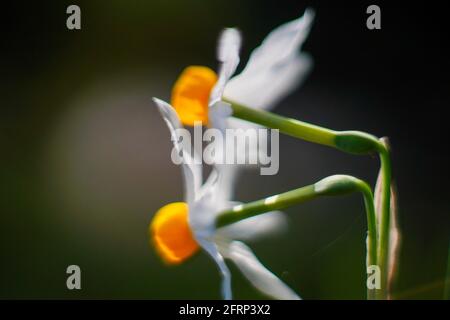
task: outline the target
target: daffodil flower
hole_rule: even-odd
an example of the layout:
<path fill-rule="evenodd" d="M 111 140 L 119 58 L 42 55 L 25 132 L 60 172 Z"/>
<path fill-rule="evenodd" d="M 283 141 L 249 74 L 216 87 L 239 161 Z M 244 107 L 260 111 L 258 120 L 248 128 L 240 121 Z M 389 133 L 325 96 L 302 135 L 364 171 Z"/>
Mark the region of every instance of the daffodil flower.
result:
<path fill-rule="evenodd" d="M 189 151 L 184 149 L 177 132 L 182 126 L 175 110 L 167 103 L 158 99 L 154 99 L 171 133 L 173 144 L 183 159 L 181 163 L 183 175 L 185 195 L 185 202 L 172 203 L 161 208 L 155 215 L 150 225 L 150 232 L 152 240 L 160 255 L 167 263 L 174 264 L 181 263 L 193 255 L 201 248 L 211 256 L 219 268 L 222 278 L 222 294 L 225 299 L 232 299 L 230 272 L 224 259 L 228 259 L 232 261 L 256 289 L 269 296 L 278 299 L 299 299 L 298 295 L 270 271 L 258 260 L 249 247 L 239 240 L 244 240 L 263 235 L 282 227 L 285 220 L 282 214 L 274 212 L 264 214 L 237 222 L 222 228 L 216 228 L 216 214 L 237 204 L 228 198 L 229 193 L 221 191 L 229 188 L 229 180 L 220 179 L 221 172 L 214 169 L 205 182 L 202 181 L 202 166 L 195 164 Z"/>
<path fill-rule="evenodd" d="M 312 60 L 308 54 L 300 52 L 301 46 L 307 38 L 314 16 L 313 9 L 307 9 L 302 17 L 282 25 L 275 29 L 265 38 L 260 46 L 253 51 L 246 66 L 241 73 L 233 77 L 240 60 L 239 53 L 241 42 L 241 36 L 238 30 L 231 28 L 224 29 L 218 40 L 217 58 L 220 62 L 220 69 L 218 75 L 208 67 L 200 66 L 190 66 L 183 71 L 174 85 L 172 92 L 171 102 L 183 124 L 189 126 L 199 123 L 213 127 L 223 131 L 227 128 L 240 128 L 245 130 L 260 127 L 257 124 L 231 117 L 232 112 L 230 101 L 249 106 L 256 109 L 268 110 L 297 87 L 305 77 L 311 68 Z M 252 141 L 248 142 L 248 149 L 240 150 L 233 150 L 233 154 L 245 154 L 250 158 L 258 158 L 258 153 L 265 154 L 267 145 L 266 136 L 260 135 L 260 142 Z M 218 165 L 217 169 L 221 172 L 221 179 L 229 180 L 227 193 L 231 194 L 237 171 L 241 166 Z M 248 139 L 257 139 L 254 135 Z M 219 158 L 224 154 L 216 154 Z M 225 149 L 225 153 L 232 152 Z M 259 146 L 254 149 L 250 146 Z"/>
<path fill-rule="evenodd" d="M 259 109 L 269 109 L 298 86 L 310 69 L 312 63 L 310 56 L 299 51 L 301 46 L 307 37 L 315 14 L 311 9 L 307 9 L 302 17 L 282 25 L 272 31 L 264 40 L 260 46 L 253 51 L 246 66 L 241 73 L 233 77 L 239 62 L 239 51 L 241 43 L 241 35 L 236 29 L 232 28 L 225 29 L 219 38 L 218 44 L 217 57 L 221 64 L 218 75 L 208 67 L 198 66 L 190 66 L 183 71 L 173 87 L 171 102 L 184 125 L 192 126 L 197 121 L 222 129 L 231 125 L 227 121 L 232 112 L 230 105 L 227 100 Z M 243 127 L 240 121 L 239 127 Z"/>

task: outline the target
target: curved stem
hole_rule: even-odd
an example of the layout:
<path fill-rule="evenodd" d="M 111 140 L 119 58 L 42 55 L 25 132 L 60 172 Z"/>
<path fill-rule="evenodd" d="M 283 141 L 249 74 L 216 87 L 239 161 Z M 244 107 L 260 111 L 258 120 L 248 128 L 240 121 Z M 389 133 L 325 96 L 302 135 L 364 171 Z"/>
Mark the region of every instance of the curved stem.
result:
<path fill-rule="evenodd" d="M 322 196 L 336 196 L 356 192 L 363 194 L 367 218 L 367 226 L 368 230 L 367 241 L 367 265 L 375 265 L 377 262 L 377 244 L 376 217 L 372 191 L 369 185 L 365 182 L 352 176 L 342 175 L 335 175 L 323 179 L 314 184 L 293 190 L 249 203 L 236 206 L 219 214 L 216 219 L 216 227 L 218 228 L 227 226 L 238 221 L 271 211 L 285 208 Z M 368 298 L 373 298 L 373 293 L 368 291 Z"/>
<path fill-rule="evenodd" d="M 380 157 L 382 177 L 383 179 L 382 185 L 383 191 L 381 199 L 381 210 L 378 223 L 374 225 L 375 233 L 378 231 L 379 243 L 371 244 L 377 246 L 377 259 L 381 272 L 381 289 L 378 295 L 381 298 L 387 298 L 387 292 L 388 265 L 389 253 L 389 240 L 391 177 L 391 167 L 389 151 L 387 147 L 375 136 L 359 131 L 336 131 L 274 114 L 266 111 L 250 108 L 229 100 L 223 99 L 230 103 L 233 110 L 233 116 L 238 118 L 256 123 L 273 129 L 277 129 L 283 133 L 307 141 L 333 147 L 343 152 L 360 155 L 378 153 Z"/>

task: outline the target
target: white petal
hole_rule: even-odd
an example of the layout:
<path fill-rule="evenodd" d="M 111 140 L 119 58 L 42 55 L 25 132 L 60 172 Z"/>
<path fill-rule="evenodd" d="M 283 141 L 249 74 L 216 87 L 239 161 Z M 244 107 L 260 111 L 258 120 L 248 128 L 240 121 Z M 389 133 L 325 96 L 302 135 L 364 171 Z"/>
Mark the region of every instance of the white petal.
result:
<path fill-rule="evenodd" d="M 238 167 L 235 165 L 219 164 L 221 165 L 216 165 L 216 169 L 219 173 L 218 190 L 216 200 L 217 205 L 223 210 L 231 206 L 230 202 L 234 195 L 235 182 L 237 177 Z"/>
<path fill-rule="evenodd" d="M 198 196 L 197 206 L 201 203 L 204 207 L 202 215 L 216 216 L 221 211 L 232 207 L 235 204 L 231 201 L 234 191 L 234 187 L 237 171 L 237 167 L 234 165 L 217 164 L 213 168 L 205 183 L 201 187 Z"/>
<path fill-rule="evenodd" d="M 216 232 L 215 221 L 216 215 L 219 209 L 215 200 L 220 189 L 219 188 L 219 181 L 220 177 L 218 172 L 213 167 L 213 170 L 205 183 L 201 188 L 196 201 L 189 205 L 189 221 L 191 228 L 198 243 L 213 259 L 216 263 L 220 271 L 222 279 L 222 295 L 224 299 L 232 299 L 231 286 L 231 275 L 229 270 L 224 261 L 223 257 L 219 252 L 216 245 L 213 241 Z"/>
<path fill-rule="evenodd" d="M 254 240 L 280 233 L 287 229 L 287 222 L 286 215 L 283 213 L 278 211 L 274 211 L 239 221 L 230 225 L 217 230 L 217 235 L 226 238 L 240 240 Z"/>
<path fill-rule="evenodd" d="M 276 28 L 268 34 L 259 47 L 253 51 L 245 68 L 245 70 L 252 71 L 257 71 L 262 68 L 267 68 L 267 65 L 272 65 L 287 58 L 296 53 L 300 50 L 301 46 L 307 38 L 314 18 L 314 11 L 311 9 L 307 9 L 302 17 L 284 24 Z"/>
<path fill-rule="evenodd" d="M 224 138 L 223 141 L 225 154 L 244 155 L 248 165 L 248 159 L 260 159 L 258 156 L 258 152 L 263 152 L 266 156 L 267 152 L 266 148 L 267 135 L 262 135 L 260 140 L 258 137 L 259 135 L 258 129 L 262 127 L 253 123 L 235 118 L 231 117 L 232 113 L 232 109 L 229 103 L 222 101 L 218 101 L 209 108 L 209 119 L 212 127 L 218 129 L 222 132 Z M 244 137 L 249 143 L 227 143 L 226 129 L 232 129 L 234 130 L 239 129 L 244 135 L 247 130 L 255 130 L 255 133 Z M 225 163 L 224 154 L 218 155 L 218 159 L 222 160 L 221 164 Z M 234 167 L 237 168 L 243 165 L 239 164 L 235 164 Z M 237 130 L 234 134 L 238 134 Z"/>
<path fill-rule="evenodd" d="M 184 186 L 187 202 L 190 203 L 194 201 L 197 193 L 199 190 L 202 180 L 202 168 L 200 165 L 196 165 L 193 158 L 187 149 L 185 149 L 180 141 L 180 138 L 176 130 L 183 128 L 176 112 L 172 106 L 165 102 L 154 97 L 153 100 L 157 106 L 170 131 L 172 140 L 175 148 L 177 149 L 178 154 L 181 154 L 183 159 L 181 164 L 184 181 Z"/>
<path fill-rule="evenodd" d="M 229 81 L 224 92 L 224 97 L 232 101 L 254 108 L 267 110 L 272 108 L 281 100 L 289 94 L 300 85 L 311 68 L 312 64 L 311 58 L 305 54 L 294 56 L 290 59 L 286 60 L 271 68 L 265 68 L 260 70 L 256 73 L 242 73 Z"/>
<path fill-rule="evenodd" d="M 224 165 L 216 165 L 213 168 L 207 180 L 201 187 L 197 195 L 196 201 L 190 205 L 189 221 L 192 229 L 198 238 L 213 239 L 216 233 L 215 220 L 218 213 L 233 206 L 229 199 L 231 195 L 234 178 L 231 177 L 232 172 L 223 169 Z M 226 166 L 231 168 L 234 166 Z"/>
<path fill-rule="evenodd" d="M 215 193 L 217 189 L 217 185 L 219 180 L 219 176 L 217 170 L 213 168 L 205 182 L 200 188 L 198 196 L 199 201 L 200 201 L 206 197 L 213 197 L 209 194 Z"/>
<path fill-rule="evenodd" d="M 270 271 L 262 265 L 253 253 L 250 248 L 243 243 L 238 241 L 233 241 L 228 246 L 222 245 L 219 247 L 221 252 L 224 257 L 232 260 L 244 275 L 252 284 L 256 288 L 263 293 L 276 299 L 285 300 L 299 300 L 300 298 L 297 294 L 284 283 Z"/>
<path fill-rule="evenodd" d="M 211 202 L 214 206 L 217 212 L 226 208 L 230 206 L 229 205 L 234 185 L 235 174 L 234 173 L 236 168 L 232 165 L 215 165 L 209 176 L 207 180 L 200 190 L 201 199 L 204 199 L 209 196 Z"/>
<path fill-rule="evenodd" d="M 193 203 L 189 203 L 189 222 L 192 229 L 194 233 L 196 238 L 201 239 L 213 239 L 216 231 L 215 223 L 215 219 L 218 211 L 219 210 L 216 206 L 214 201 L 217 190 L 217 180 L 212 183 L 214 184 L 212 188 L 205 189 L 201 188 L 201 197 L 197 197 L 197 200 Z"/>
<path fill-rule="evenodd" d="M 212 242 L 202 238 L 196 238 L 202 248 L 211 256 L 216 263 L 218 267 L 221 274 L 222 279 L 221 290 L 223 299 L 228 300 L 232 300 L 231 281 L 231 275 L 229 270 L 222 256 L 219 252 L 216 245 Z"/>
<path fill-rule="evenodd" d="M 267 136 L 267 128 L 251 122 L 243 120 L 236 118 L 230 117 L 226 120 L 227 128 L 232 129 L 240 129 L 245 131 L 250 130 L 256 130 L 256 136 L 250 135 L 245 139 L 248 139 L 248 145 L 240 145 L 244 148 L 234 151 L 239 154 L 245 153 L 247 158 L 246 159 L 261 159 L 260 154 L 266 157 L 268 153 Z M 262 129 L 266 130 L 266 133 L 260 136 L 258 129 Z M 248 166 L 251 164 L 247 164 Z"/>
<path fill-rule="evenodd" d="M 224 97 L 233 101 L 255 108 L 267 109 L 271 107 L 287 95 L 300 84 L 310 70 L 312 64 L 312 60 L 308 55 L 299 53 L 300 47 L 307 38 L 313 20 L 314 14 L 312 10 L 308 9 L 300 18 L 280 26 L 271 32 L 262 43 L 261 46 L 255 49 L 250 56 L 249 61 L 243 72 L 230 80 L 227 84 L 224 91 Z"/>
<path fill-rule="evenodd" d="M 227 128 L 227 120 L 232 114 L 232 109 L 230 104 L 226 102 L 222 101 L 218 101 L 209 107 L 209 120 L 213 128 L 216 128 L 222 131 L 222 133 L 225 133 L 225 129 Z"/>
<path fill-rule="evenodd" d="M 217 183 L 214 201 L 219 209 L 225 208 L 230 201 L 233 195 L 235 181 L 237 174 L 238 166 L 234 165 L 228 165 L 222 162 L 215 164 L 215 171 L 217 175 Z M 232 115 L 232 110 L 229 103 L 219 101 L 210 107 L 209 116 L 212 127 L 219 129 L 222 133 L 224 138 L 223 141 L 223 147 L 231 146 L 231 144 L 227 144 L 226 135 L 226 129 L 228 129 L 228 118 Z M 225 161 L 224 155 L 220 154 L 218 158 Z M 230 150 L 224 149 L 225 154 L 231 151 Z M 233 154 L 236 151 L 232 150 Z M 218 149 L 217 152 L 221 153 Z"/>
<path fill-rule="evenodd" d="M 225 86 L 229 79 L 235 71 L 239 63 L 239 52 L 241 44 L 241 36 L 238 30 L 232 28 L 228 28 L 223 30 L 223 31 L 219 37 L 217 53 L 217 59 L 221 62 L 218 81 L 212 91 L 210 98 L 210 105 L 214 104 L 221 99 Z"/>

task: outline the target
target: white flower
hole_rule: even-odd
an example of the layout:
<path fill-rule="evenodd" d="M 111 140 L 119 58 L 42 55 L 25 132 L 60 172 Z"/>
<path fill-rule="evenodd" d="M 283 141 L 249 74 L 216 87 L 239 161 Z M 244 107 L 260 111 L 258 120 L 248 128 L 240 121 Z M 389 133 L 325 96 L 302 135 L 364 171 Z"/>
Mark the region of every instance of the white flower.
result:
<path fill-rule="evenodd" d="M 241 35 L 236 29 L 232 28 L 225 29 L 220 35 L 218 43 L 217 57 L 220 62 L 219 75 L 207 67 L 199 66 L 191 66 L 185 69 L 176 82 L 172 91 L 172 104 L 184 125 L 193 125 L 196 120 L 222 129 L 229 126 L 225 121 L 232 113 L 229 104 L 222 99 L 229 100 L 252 108 L 267 109 L 271 108 L 300 84 L 310 70 L 312 63 L 310 56 L 299 51 L 302 45 L 308 36 L 314 17 L 313 9 L 307 9 L 302 17 L 282 25 L 270 32 L 259 47 L 253 51 L 245 68 L 241 73 L 233 77 L 239 62 L 239 52 L 241 44 Z"/>
<path fill-rule="evenodd" d="M 175 263 L 181 262 L 193 254 L 196 248 L 195 242 L 211 256 L 219 268 L 222 278 L 222 294 L 225 299 L 231 299 L 231 274 L 223 258 L 231 259 L 253 286 L 268 296 L 278 299 L 299 299 L 298 295 L 271 272 L 261 264 L 248 246 L 238 240 L 244 240 L 261 236 L 273 231 L 277 230 L 285 224 L 284 216 L 277 212 L 268 213 L 241 221 L 220 229 L 215 229 L 215 218 L 222 210 L 236 206 L 235 202 L 230 201 L 228 192 L 230 181 L 226 179 L 220 179 L 221 171 L 213 170 L 206 182 L 202 183 L 202 166 L 194 163 L 192 156 L 181 144 L 177 131 L 182 126 L 176 112 L 170 105 L 158 99 L 154 99 L 170 130 L 175 147 L 184 160 L 181 165 L 184 179 L 185 199 L 187 205 L 177 204 L 168 205 L 160 210 L 155 216 L 151 225 L 152 236 L 162 257 Z"/>
<path fill-rule="evenodd" d="M 223 127 L 224 111 L 216 113 L 215 109 L 222 109 L 227 107 L 222 103 L 216 104 L 224 98 L 252 108 L 268 110 L 272 108 L 283 98 L 293 91 L 304 79 L 312 67 L 312 60 L 310 56 L 300 50 L 309 33 L 314 17 L 314 11 L 308 8 L 302 17 L 290 22 L 283 24 L 269 33 L 260 46 L 251 53 L 248 63 L 241 73 L 231 78 L 239 64 L 239 51 L 241 40 L 239 32 L 234 29 L 225 29 L 219 39 L 217 59 L 221 62 L 218 80 L 210 97 L 210 116 L 216 127 Z M 242 121 L 233 119 L 240 122 L 239 127 L 242 127 Z"/>
<path fill-rule="evenodd" d="M 192 126 L 198 121 L 207 124 L 224 132 L 226 128 L 235 129 L 239 128 L 245 130 L 258 128 L 258 125 L 232 117 L 231 105 L 223 99 L 254 108 L 263 109 L 270 109 L 299 85 L 306 76 L 311 68 L 312 60 L 309 55 L 300 51 L 302 45 L 308 36 L 314 17 L 314 11 L 308 8 L 302 17 L 282 25 L 272 31 L 264 40 L 260 46 L 253 51 L 245 68 L 241 73 L 233 77 L 239 62 L 239 52 L 241 44 L 241 35 L 236 29 L 232 28 L 225 29 L 221 34 L 218 42 L 217 57 L 221 64 L 218 76 L 210 68 L 199 66 L 191 66 L 185 69 L 176 82 L 172 91 L 172 103 L 183 124 Z M 246 155 L 247 159 L 260 159 L 267 154 L 267 135 L 249 135 L 248 139 L 259 139 L 259 141 L 249 141 L 248 146 L 242 144 L 243 150 L 224 150 L 228 154 L 241 154 Z M 225 166 L 221 165 L 216 167 L 221 173 L 221 178 L 230 180 L 228 191 L 231 195 L 232 184 L 240 166 Z"/>

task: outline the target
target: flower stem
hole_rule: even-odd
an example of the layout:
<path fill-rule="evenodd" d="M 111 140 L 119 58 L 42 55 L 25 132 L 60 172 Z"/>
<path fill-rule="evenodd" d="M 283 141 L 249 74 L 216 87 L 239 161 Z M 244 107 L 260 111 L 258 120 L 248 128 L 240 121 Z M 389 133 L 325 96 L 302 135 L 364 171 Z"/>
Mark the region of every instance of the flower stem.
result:
<path fill-rule="evenodd" d="M 253 122 L 272 129 L 278 129 L 283 133 L 298 138 L 311 142 L 329 146 L 335 146 L 334 140 L 336 135 L 335 131 L 290 118 L 285 117 L 269 112 L 262 110 L 250 108 L 225 99 L 224 100 L 230 103 L 233 110 L 233 116 L 248 121 Z"/>
<path fill-rule="evenodd" d="M 368 238 L 367 245 L 367 265 L 375 265 L 377 262 L 377 244 L 376 217 L 372 191 L 369 185 L 365 182 L 352 176 L 342 175 L 335 175 L 323 179 L 314 184 L 245 204 L 238 205 L 228 210 L 221 212 L 216 219 L 216 227 L 218 228 L 227 226 L 238 221 L 271 211 L 283 209 L 321 196 L 335 196 L 358 192 L 363 194 L 367 217 Z M 368 292 L 368 298 L 374 296 Z"/>
<path fill-rule="evenodd" d="M 391 165 L 388 147 L 384 147 L 380 152 L 382 183 L 381 206 L 381 214 L 379 222 L 379 236 L 378 261 L 381 272 L 381 289 L 378 295 L 379 298 L 386 299 L 388 294 L 387 289 L 388 268 L 389 250 L 390 228 L 390 210 L 391 188 Z"/>
<path fill-rule="evenodd" d="M 388 262 L 389 256 L 389 235 L 390 213 L 391 181 L 391 167 L 389 151 L 387 147 L 375 136 L 359 131 L 336 131 L 274 114 L 266 111 L 250 108 L 229 100 L 223 99 L 231 104 L 234 117 L 253 122 L 273 129 L 277 129 L 283 133 L 307 141 L 333 147 L 339 150 L 347 153 L 363 155 L 378 153 L 380 157 L 382 178 L 382 183 L 383 191 L 381 199 L 381 215 L 379 220 L 379 224 L 375 224 L 375 230 L 379 231 L 379 243 L 376 243 L 378 250 L 377 260 L 381 271 L 381 289 L 377 296 L 384 299 L 387 297 Z"/>
<path fill-rule="evenodd" d="M 259 124 L 269 128 L 276 129 L 285 134 L 304 140 L 311 142 L 336 148 L 344 152 L 355 154 L 368 154 L 378 152 L 384 147 L 377 137 L 360 131 L 336 131 L 307 123 L 294 119 L 285 117 L 266 111 L 247 107 L 225 99 L 224 100 L 231 104 L 234 117 Z"/>
<path fill-rule="evenodd" d="M 283 209 L 318 197 L 319 195 L 314 189 L 314 184 L 296 189 L 276 195 L 263 199 L 244 204 L 238 205 L 226 211 L 221 212 L 216 219 L 216 226 L 219 228 L 242 220 L 248 218 L 271 211 Z"/>

